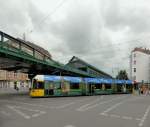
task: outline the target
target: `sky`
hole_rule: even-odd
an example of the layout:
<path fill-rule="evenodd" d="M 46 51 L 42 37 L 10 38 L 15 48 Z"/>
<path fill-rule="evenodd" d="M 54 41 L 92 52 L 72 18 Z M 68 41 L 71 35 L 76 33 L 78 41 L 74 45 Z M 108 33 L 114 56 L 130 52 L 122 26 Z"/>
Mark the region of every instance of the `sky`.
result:
<path fill-rule="evenodd" d="M 149 40 L 150 38 L 150 11 L 149 4 L 150 6 L 150 1 L 146 0 L 4 0 L 0 0 L 0 30 L 9 34 L 17 38 L 23 38 L 24 32 L 27 40 L 41 46 L 50 52 L 54 60 L 64 63 L 67 63 L 72 56 L 76 56 L 82 59 L 100 69 L 114 76 L 121 69 L 126 69 L 129 74 L 129 57 L 131 52 L 135 47 L 139 47 L 150 48 Z"/>

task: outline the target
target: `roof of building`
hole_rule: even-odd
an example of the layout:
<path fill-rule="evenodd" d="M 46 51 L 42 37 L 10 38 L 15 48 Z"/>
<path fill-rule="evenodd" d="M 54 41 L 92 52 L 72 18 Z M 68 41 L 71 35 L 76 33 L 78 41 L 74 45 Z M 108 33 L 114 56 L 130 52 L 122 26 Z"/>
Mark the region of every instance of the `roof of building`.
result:
<path fill-rule="evenodd" d="M 74 56 L 69 60 L 68 64 L 74 62 L 74 61 L 78 61 L 92 69 L 106 76 L 111 77 L 112 77 L 112 76 L 106 73 L 101 70 L 100 70 L 92 65 L 88 63 L 83 60 L 82 60 L 79 58 L 75 56 Z"/>
<path fill-rule="evenodd" d="M 37 45 L 31 42 L 22 40 L 23 39 L 18 38 L 17 39 L 30 46 L 31 47 L 32 47 L 39 52 L 49 57 L 50 58 L 51 58 L 51 54 L 46 50 L 40 46 Z"/>
<path fill-rule="evenodd" d="M 150 50 L 145 48 L 139 47 L 138 47 L 134 48 L 134 50 L 132 52 L 138 51 L 146 54 L 150 55 Z"/>

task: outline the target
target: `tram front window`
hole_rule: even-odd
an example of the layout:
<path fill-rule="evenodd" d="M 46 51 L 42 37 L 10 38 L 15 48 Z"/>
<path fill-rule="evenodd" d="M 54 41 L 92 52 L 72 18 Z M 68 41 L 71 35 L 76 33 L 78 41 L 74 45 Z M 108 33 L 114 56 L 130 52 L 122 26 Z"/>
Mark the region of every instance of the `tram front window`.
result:
<path fill-rule="evenodd" d="M 33 89 L 44 89 L 44 82 L 40 82 L 34 79 L 33 84 Z"/>

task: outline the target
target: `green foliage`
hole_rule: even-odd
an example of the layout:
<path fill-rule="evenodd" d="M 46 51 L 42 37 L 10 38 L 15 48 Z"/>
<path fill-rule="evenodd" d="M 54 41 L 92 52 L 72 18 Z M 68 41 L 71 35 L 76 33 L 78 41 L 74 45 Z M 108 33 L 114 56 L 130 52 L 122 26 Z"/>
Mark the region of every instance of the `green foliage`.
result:
<path fill-rule="evenodd" d="M 118 76 L 117 74 L 116 79 L 121 79 L 119 80 L 125 79 L 123 80 L 128 80 L 128 75 L 126 71 L 127 70 L 121 70 L 118 72 Z"/>

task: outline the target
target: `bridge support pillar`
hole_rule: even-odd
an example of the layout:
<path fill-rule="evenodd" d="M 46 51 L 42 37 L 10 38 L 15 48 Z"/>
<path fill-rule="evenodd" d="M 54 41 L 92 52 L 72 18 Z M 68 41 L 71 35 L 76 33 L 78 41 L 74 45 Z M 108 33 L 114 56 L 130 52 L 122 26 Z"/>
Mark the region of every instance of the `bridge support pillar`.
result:
<path fill-rule="evenodd" d="M 37 75 L 35 74 L 28 74 L 28 77 L 32 83 L 32 79 Z"/>

